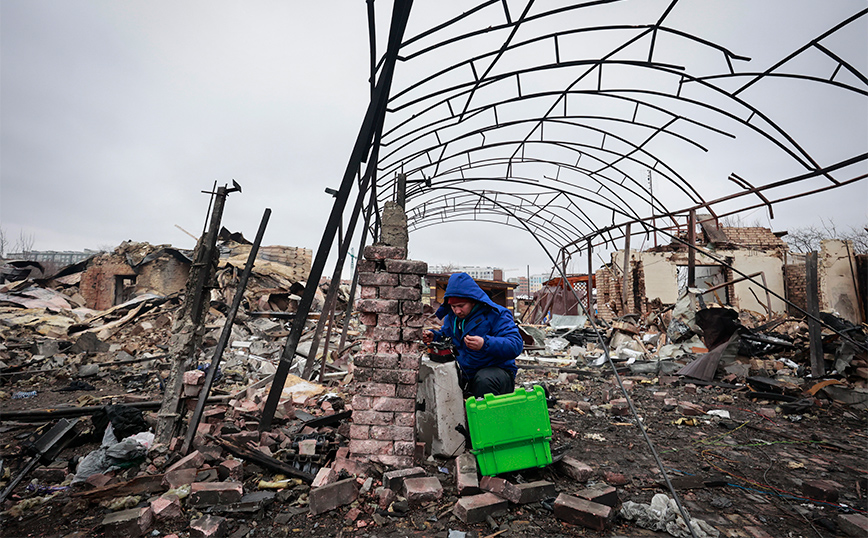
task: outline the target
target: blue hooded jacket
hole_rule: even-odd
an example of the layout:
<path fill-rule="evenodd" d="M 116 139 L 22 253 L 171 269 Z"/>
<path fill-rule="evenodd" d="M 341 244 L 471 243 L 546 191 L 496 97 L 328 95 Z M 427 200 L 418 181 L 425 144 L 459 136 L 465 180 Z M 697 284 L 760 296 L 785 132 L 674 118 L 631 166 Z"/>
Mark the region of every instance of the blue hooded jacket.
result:
<path fill-rule="evenodd" d="M 444 298 L 459 297 L 471 299 L 477 303 L 470 314 L 463 320 L 457 318 L 446 300 L 435 313 L 444 322 L 440 331 L 433 331 L 435 339 L 450 338 L 457 349 L 456 359 L 465 377 L 471 379 L 479 369 L 494 366 L 507 370 L 514 378 L 517 371 L 515 359 L 523 350 L 523 341 L 511 312 L 507 309 L 493 302 L 467 273 L 455 273 L 450 276 Z M 466 335 L 481 336 L 485 339 L 482 349 L 474 351 L 467 348 L 463 340 Z"/>

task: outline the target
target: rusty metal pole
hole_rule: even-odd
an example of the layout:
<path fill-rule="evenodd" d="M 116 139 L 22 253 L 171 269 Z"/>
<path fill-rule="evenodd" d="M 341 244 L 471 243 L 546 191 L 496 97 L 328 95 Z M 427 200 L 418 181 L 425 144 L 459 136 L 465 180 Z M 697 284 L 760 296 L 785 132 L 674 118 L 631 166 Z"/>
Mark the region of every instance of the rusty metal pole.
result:
<path fill-rule="evenodd" d="M 818 273 L 818 253 L 814 251 L 806 255 L 805 265 L 806 269 L 806 287 L 807 311 L 810 316 L 808 320 L 812 378 L 816 379 L 826 375 L 823 354 L 821 328 L 818 320 L 820 311 L 819 304 Z"/>
<path fill-rule="evenodd" d="M 630 271 L 630 246 L 631 226 L 629 222 L 626 226 L 625 235 L 625 242 L 623 266 L 622 277 L 622 315 L 627 314 L 628 312 L 628 279 Z"/>
<path fill-rule="evenodd" d="M 695 288 L 696 284 L 696 247 L 696 211 L 691 209 L 688 218 L 688 240 L 689 246 L 688 251 L 687 288 Z"/>

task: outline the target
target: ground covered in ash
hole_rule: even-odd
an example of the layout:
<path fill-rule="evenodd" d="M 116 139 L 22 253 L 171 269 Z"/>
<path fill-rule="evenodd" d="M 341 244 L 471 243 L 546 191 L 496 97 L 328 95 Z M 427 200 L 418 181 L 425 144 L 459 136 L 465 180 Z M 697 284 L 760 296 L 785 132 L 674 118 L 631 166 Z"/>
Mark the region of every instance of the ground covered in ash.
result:
<path fill-rule="evenodd" d="M 673 376 L 622 375 L 624 385 L 669 478 L 690 518 L 703 520 L 727 537 L 827 537 L 847 535 L 840 525 L 840 516 L 866 512 L 866 412 L 821 397 L 800 412 L 786 415 L 775 401 L 751 398 L 752 388 L 744 382 L 701 384 Z M 279 489 L 262 483 L 282 479 L 276 471 L 248 462 L 243 465 L 244 494 L 266 490 L 273 496 L 252 511 L 229 511 L 218 505 L 191 507 L 182 498 L 180 515 L 154 521 L 143 534 L 154 536 L 197 536 L 190 523 L 207 514 L 223 516 L 225 536 L 324 536 L 395 537 L 404 536 L 467 537 L 614 536 L 666 536 L 618 516 L 604 532 L 566 523 L 554 516 L 550 499 L 525 505 L 510 505 L 506 513 L 473 525 L 464 524 L 452 513 L 457 497 L 453 459 L 427 459 L 419 464 L 443 485 L 442 499 L 420 503 L 394 502 L 382 509 L 378 492 L 383 469 L 372 466 L 366 474 L 373 480 L 353 503 L 313 517 L 308 511 L 309 485 L 292 479 Z M 655 494 L 670 494 L 652 452 L 632 417 L 609 368 L 586 368 L 570 374 L 546 370 L 520 370 L 518 384 L 545 384 L 550 392 L 554 458 L 572 457 L 594 470 L 584 483 L 576 480 L 559 464 L 504 475 L 512 483 L 552 481 L 559 493 L 574 494 L 593 486 L 614 485 L 620 502 L 649 503 Z M 110 486 L 163 470 L 174 458 L 172 453 L 151 453 L 124 469 L 112 471 L 108 485 L 97 489 L 65 485 L 71 462 L 97 448 L 99 443 L 89 442 L 64 449 L 51 465 L 34 470 L 5 502 L 2 524 L 2 536 L 113 536 L 113 531 L 102 524 L 108 514 L 120 507 L 146 506 L 169 488 L 126 494 Z M 54 392 L 69 385 L 69 379 L 30 378 L 26 388 L 39 388 L 35 397 L 3 400 L 4 412 L 51 408 L 69 402 L 89 404 L 132 396 L 141 400 L 157 399 L 157 391 L 126 389 L 124 381 L 143 368 L 113 365 L 91 380 L 95 390 Z M 41 421 L 4 419 L 1 431 L 6 482 L 24 462 L 22 447 L 46 426 Z M 349 400 L 336 383 L 329 398 L 311 398 L 297 408 L 318 416 L 332 414 L 336 403 Z M 212 451 L 200 470 L 201 475 L 231 456 L 226 451 Z M 287 437 L 301 425 L 300 419 L 278 421 L 274 431 Z M 811 483 L 831 484 L 821 498 L 811 498 Z M 340 423 L 320 428 L 342 444 Z M 363 491 L 366 476 L 357 477 Z"/>

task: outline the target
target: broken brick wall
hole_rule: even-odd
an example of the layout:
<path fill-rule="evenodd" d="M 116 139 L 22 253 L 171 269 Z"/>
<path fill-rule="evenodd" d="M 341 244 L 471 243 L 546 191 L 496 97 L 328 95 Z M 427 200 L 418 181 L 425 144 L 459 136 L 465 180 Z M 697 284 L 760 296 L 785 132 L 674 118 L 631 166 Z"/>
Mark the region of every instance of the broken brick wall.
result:
<path fill-rule="evenodd" d="M 417 384 L 422 351 L 421 332 L 424 320 L 421 300 L 421 279 L 427 272 L 427 263 L 406 259 L 406 249 L 400 247 L 373 245 L 365 248 L 363 260 L 358 263 L 360 298 L 355 305 L 365 328 L 361 352 L 354 360 L 353 401 L 353 424 L 350 429 L 349 449 L 351 457 L 375 461 L 397 468 L 413 466 L 415 446 L 415 411 Z"/>
<path fill-rule="evenodd" d="M 137 273 L 126 263 L 120 263 L 110 259 L 98 259 L 83 272 L 80 280 L 79 289 L 87 307 L 96 310 L 107 310 L 116 304 L 115 300 L 120 286 L 126 278 L 135 279 Z"/>
<path fill-rule="evenodd" d="M 754 249 L 759 250 L 783 250 L 787 248 L 786 243 L 769 229 L 764 227 L 723 227 L 722 229 L 726 235 L 730 243 L 740 248 Z"/>

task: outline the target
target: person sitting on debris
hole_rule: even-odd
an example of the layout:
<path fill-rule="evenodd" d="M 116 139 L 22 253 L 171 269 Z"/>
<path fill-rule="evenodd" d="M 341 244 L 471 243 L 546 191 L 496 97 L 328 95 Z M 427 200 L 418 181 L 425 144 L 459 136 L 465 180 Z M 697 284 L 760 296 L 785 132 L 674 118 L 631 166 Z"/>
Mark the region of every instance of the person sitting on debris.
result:
<path fill-rule="evenodd" d="M 450 339 L 456 349 L 456 359 L 462 376 L 470 394 L 478 398 L 488 393 L 496 395 L 512 393 L 514 389 L 514 381 L 517 370 L 515 359 L 523 350 L 523 341 L 511 311 L 493 302 L 467 273 L 455 273 L 450 276 L 444 296 L 445 303 L 435 313 L 444 322 L 440 331 L 425 330 L 422 335 L 423 341 L 428 344 L 435 340 Z"/>

